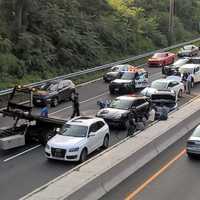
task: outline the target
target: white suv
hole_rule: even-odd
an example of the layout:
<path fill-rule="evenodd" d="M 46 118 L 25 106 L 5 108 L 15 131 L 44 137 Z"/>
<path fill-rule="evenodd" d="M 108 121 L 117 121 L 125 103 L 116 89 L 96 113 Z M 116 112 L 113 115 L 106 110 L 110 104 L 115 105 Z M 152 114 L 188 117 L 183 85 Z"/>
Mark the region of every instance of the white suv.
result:
<path fill-rule="evenodd" d="M 192 88 L 194 85 L 194 83 L 200 82 L 200 64 L 186 64 L 182 66 L 179 68 L 179 70 L 182 76 L 184 72 L 188 73 L 189 72 L 192 76 Z"/>
<path fill-rule="evenodd" d="M 100 147 L 108 148 L 109 144 L 110 134 L 108 126 L 103 119 L 95 117 L 77 117 L 67 122 L 64 127 L 59 133 L 49 140 L 45 148 L 45 153 L 47 158 L 52 159 L 62 160 L 69 161 L 77 161 L 84 162 L 87 158 L 88 155 Z"/>

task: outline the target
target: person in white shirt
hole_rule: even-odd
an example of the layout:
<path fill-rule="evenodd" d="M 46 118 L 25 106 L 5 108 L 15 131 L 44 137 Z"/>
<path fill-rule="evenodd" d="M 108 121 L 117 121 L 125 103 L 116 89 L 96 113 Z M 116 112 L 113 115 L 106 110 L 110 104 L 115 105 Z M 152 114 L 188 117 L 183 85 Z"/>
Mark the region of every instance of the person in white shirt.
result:
<path fill-rule="evenodd" d="M 192 76 L 188 71 L 188 74 L 186 82 L 186 93 L 189 94 L 191 93 L 192 80 Z"/>

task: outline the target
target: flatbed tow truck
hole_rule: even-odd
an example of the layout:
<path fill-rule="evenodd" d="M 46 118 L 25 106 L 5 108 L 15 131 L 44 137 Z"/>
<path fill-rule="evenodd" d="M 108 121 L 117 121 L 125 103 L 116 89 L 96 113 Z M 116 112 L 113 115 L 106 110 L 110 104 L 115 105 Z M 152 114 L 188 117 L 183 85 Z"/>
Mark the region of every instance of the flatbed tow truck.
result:
<path fill-rule="evenodd" d="M 33 92 L 37 89 L 31 88 L 26 87 L 16 86 L 11 94 L 6 108 L 0 111 L 1 115 L 4 117 L 11 118 L 14 124 L 10 127 L 4 128 L 0 128 L 0 150 L 6 150 L 21 146 L 35 142 L 45 145 L 50 138 L 56 134 L 58 130 L 62 129 L 67 120 L 55 118 L 47 117 L 43 117 L 37 114 L 32 114 L 32 98 Z M 29 101 L 29 105 L 13 102 L 17 94 L 28 94 Z"/>

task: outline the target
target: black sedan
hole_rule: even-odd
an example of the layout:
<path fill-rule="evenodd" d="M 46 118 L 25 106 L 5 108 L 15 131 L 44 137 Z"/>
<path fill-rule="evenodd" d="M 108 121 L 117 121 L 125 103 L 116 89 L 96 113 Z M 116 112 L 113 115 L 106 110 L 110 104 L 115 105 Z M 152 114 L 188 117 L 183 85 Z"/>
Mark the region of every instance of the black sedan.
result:
<path fill-rule="evenodd" d="M 69 100 L 70 99 L 73 92 L 75 92 L 75 87 L 74 83 L 70 80 L 59 80 L 57 81 L 52 81 L 47 83 L 36 89 L 36 90 L 33 95 L 33 104 L 36 106 L 42 106 L 47 103 L 48 103 L 53 107 L 57 106 L 60 102 Z"/>

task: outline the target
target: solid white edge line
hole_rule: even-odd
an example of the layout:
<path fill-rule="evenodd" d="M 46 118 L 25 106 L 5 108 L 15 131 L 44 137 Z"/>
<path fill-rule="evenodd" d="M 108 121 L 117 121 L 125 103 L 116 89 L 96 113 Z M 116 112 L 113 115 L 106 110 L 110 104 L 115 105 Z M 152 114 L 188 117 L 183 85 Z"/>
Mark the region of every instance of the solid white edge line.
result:
<path fill-rule="evenodd" d="M 37 145 L 20 153 L 10 157 L 4 160 L 3 161 L 3 162 L 7 162 L 17 157 L 19 157 L 19 156 L 31 151 L 41 146 L 41 144 Z"/>

